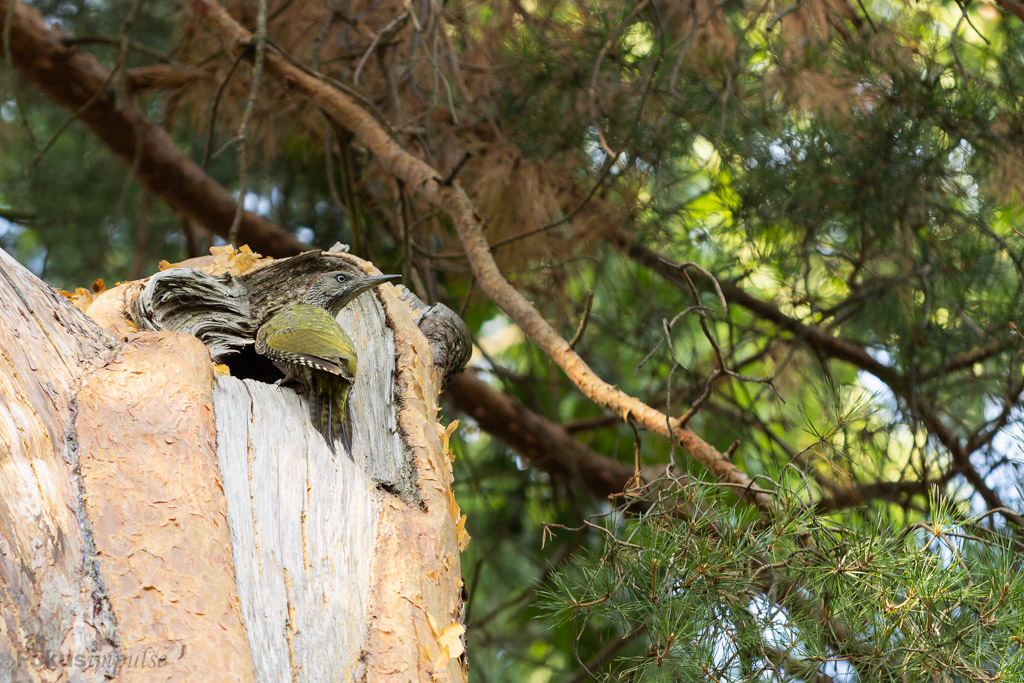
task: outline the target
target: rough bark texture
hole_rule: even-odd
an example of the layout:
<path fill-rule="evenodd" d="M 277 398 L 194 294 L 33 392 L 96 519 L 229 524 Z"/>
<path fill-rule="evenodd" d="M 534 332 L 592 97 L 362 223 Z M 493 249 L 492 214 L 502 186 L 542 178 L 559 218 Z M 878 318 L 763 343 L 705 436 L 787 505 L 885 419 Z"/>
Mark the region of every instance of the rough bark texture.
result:
<path fill-rule="evenodd" d="M 5 275 L 0 285 L 0 340 L 4 365 L 0 367 L 0 456 L 0 601 L 3 641 L 0 670 L 18 680 L 101 680 L 109 674 L 125 680 L 464 680 L 458 547 L 468 539 L 452 494 L 446 432 L 437 422 L 439 384 L 444 374 L 406 305 L 390 287 L 363 297 L 340 317 L 359 348 L 362 369 L 355 391 L 353 454 L 334 456 L 309 422 L 306 401 L 289 388 L 214 373 L 209 351 L 192 334 L 152 329 L 170 321 L 192 324 L 216 352 L 242 368 L 247 345 L 237 341 L 299 289 L 309 274 L 321 268 L 371 268 L 352 256 L 315 253 L 230 274 L 218 272 L 212 258 L 194 262 L 206 270 L 175 269 L 104 292 L 86 310 L 99 327 L 0 252 Z M 172 295 L 212 284 L 225 296 L 211 298 L 220 314 L 188 317 Z M 73 658 L 53 669 L 28 661 L 35 652 Z M 213 319 L 225 319 L 228 332 L 216 331 Z"/>
<path fill-rule="evenodd" d="M 79 393 L 78 436 L 80 463 L 86 507 L 124 653 L 150 653 L 167 665 L 157 668 L 123 666 L 120 678 L 124 680 L 200 680 L 217 672 L 217 680 L 252 680 L 253 669 L 235 585 L 225 499 L 218 468 L 214 416 L 213 375 L 206 350 L 194 337 L 168 332 L 136 335 L 107 366 L 91 374 Z"/>
<path fill-rule="evenodd" d="M 0 675 L 23 680 L 55 680 L 61 670 L 46 668 L 54 659 L 77 655 L 98 657 L 92 681 L 115 669 L 116 658 L 123 653 L 117 634 L 117 623 L 97 556 L 91 523 L 82 501 L 75 427 L 77 393 L 85 377 L 109 361 L 116 351 L 116 342 L 0 250 L 0 340 L 0 590 Z"/>
<path fill-rule="evenodd" d="M 4 295 L 0 297 L 0 341 L 6 365 L 0 369 L 2 469 L 0 577 L 5 653 L 0 659 L 0 669 L 16 680 L 100 680 L 119 671 L 122 679 L 177 680 L 210 675 L 227 680 L 251 678 L 251 667 L 234 587 L 224 507 L 214 460 L 210 365 L 205 352 L 195 338 L 165 334 L 116 340 L 0 251 Z"/>
<path fill-rule="evenodd" d="M 393 287 L 380 293 L 396 340 L 397 364 L 397 398 L 403 408 L 398 414 L 399 427 L 407 440 L 418 474 L 420 508 L 412 509 L 391 495 L 383 499 L 376 550 L 378 554 L 373 615 L 367 651 L 368 680 L 466 680 L 467 670 L 465 657 L 452 658 L 462 652 L 461 637 L 463 631 L 462 579 L 458 552 L 469 540 L 464 531 L 465 520 L 452 494 L 451 454 L 447 446 L 447 432 L 436 419 L 439 409 L 438 397 L 443 370 L 426 361 L 434 354 Z"/>

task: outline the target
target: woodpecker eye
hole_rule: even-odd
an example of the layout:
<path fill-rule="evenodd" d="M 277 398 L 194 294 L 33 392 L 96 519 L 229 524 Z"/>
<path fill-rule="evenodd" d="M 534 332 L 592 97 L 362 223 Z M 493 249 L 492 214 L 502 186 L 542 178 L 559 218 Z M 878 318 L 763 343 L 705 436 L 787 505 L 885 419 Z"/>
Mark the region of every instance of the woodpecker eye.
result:
<path fill-rule="evenodd" d="M 339 273 L 335 275 L 336 282 L 344 284 L 348 280 L 348 276 L 342 273 Z"/>

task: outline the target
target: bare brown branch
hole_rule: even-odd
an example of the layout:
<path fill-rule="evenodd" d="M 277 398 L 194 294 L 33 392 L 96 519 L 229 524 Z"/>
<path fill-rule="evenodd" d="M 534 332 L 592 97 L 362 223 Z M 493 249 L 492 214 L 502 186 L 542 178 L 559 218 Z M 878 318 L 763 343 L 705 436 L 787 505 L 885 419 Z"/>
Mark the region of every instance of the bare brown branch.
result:
<path fill-rule="evenodd" d="M 633 469 L 592 450 L 570 435 L 565 428 L 528 409 L 513 398 L 492 388 L 471 372 L 465 372 L 454 380 L 447 389 L 447 394 L 458 409 L 473 417 L 482 428 L 505 442 L 538 468 L 570 483 L 580 481 L 590 494 L 598 498 L 603 498 L 623 491 L 634 475 Z"/>
<path fill-rule="evenodd" d="M 1024 22 L 1024 3 L 1019 0 L 996 0 L 998 5 L 1008 12 L 1014 15 Z"/>
<path fill-rule="evenodd" d="M 351 131 L 388 173 L 402 182 L 424 202 L 451 215 L 479 286 L 566 374 L 586 396 L 599 405 L 627 419 L 631 417 L 645 428 L 677 442 L 708 469 L 714 477 L 735 487 L 738 495 L 766 510 L 773 506 L 772 497 L 754 488 L 751 479 L 714 447 L 688 428 L 678 428 L 669 417 L 601 379 L 552 327 L 529 301 L 505 279 L 494 260 L 473 203 L 458 183 L 442 184 L 444 174 L 404 149 L 374 117 L 349 96 L 296 66 L 275 50 L 268 50 L 266 67 L 268 71 L 320 106 L 330 117 Z M 218 4 L 210 0 L 192 0 L 190 6 L 224 37 L 226 44 L 246 45 L 252 36 Z"/>
<path fill-rule="evenodd" d="M 236 202 L 229 192 L 178 150 L 166 132 L 146 120 L 139 109 L 129 102 L 121 101 L 109 90 L 96 97 L 109 81 L 110 74 L 94 56 L 65 45 L 59 33 L 48 28 L 38 11 L 22 3 L 10 4 L 11 0 L 0 0 L 0 35 L 10 35 L 9 52 L 15 68 L 53 101 L 67 110 L 78 113 L 78 118 L 116 155 L 127 165 L 136 168 L 136 177 L 143 186 L 177 210 L 190 216 L 213 232 L 226 237 L 234 215 Z M 268 255 L 283 256 L 298 253 L 309 248 L 291 234 L 252 212 L 244 212 L 239 237 L 254 249 Z M 79 112 L 91 100 L 91 106 Z"/>

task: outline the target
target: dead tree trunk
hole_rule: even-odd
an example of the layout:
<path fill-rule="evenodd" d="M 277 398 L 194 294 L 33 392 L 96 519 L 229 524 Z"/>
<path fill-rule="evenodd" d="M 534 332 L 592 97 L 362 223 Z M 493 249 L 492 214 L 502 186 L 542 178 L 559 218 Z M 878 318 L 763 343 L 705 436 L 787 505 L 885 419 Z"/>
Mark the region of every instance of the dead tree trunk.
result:
<path fill-rule="evenodd" d="M 102 293 L 80 311 L 0 251 L 0 529 L 0 672 L 11 671 L 14 680 L 230 680 L 465 680 L 459 550 L 468 541 L 452 493 L 446 429 L 437 421 L 439 385 L 446 373 L 414 320 L 416 313 L 389 285 L 362 296 L 339 317 L 357 346 L 361 366 L 352 398 L 353 453 L 334 455 L 309 421 L 305 400 L 289 388 L 273 386 L 274 371 L 250 350 L 253 332 L 263 320 L 299 294 L 313 275 L 344 259 L 371 267 L 349 255 L 312 252 L 284 261 L 257 261 L 239 253 L 199 259 Z"/>

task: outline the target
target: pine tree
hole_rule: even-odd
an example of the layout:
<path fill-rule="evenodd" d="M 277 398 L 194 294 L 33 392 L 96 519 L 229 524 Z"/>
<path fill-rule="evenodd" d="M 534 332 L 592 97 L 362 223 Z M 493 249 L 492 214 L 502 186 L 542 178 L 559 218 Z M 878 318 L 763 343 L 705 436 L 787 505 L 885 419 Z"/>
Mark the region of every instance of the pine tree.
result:
<path fill-rule="evenodd" d="M 225 5 L 190 2 L 178 13 L 136 2 L 97 11 L 89 3 L 35 3 L 45 18 L 60 19 L 70 49 L 95 55 L 107 79 L 102 97 L 71 88 L 83 77 L 69 68 L 44 77 L 15 24 L 2 34 L 16 48 L 0 68 L 0 245 L 57 286 L 137 277 L 231 239 L 277 256 L 342 240 L 430 302 L 440 301 L 463 314 L 478 341 L 477 369 L 454 380 L 447 395 L 464 423 L 452 438 L 457 495 L 475 540 L 464 554 L 470 669 L 483 680 L 1022 680 L 1022 349 L 1020 307 L 1024 285 L 1024 15 L 1017 0 L 973 3 L 800 0 L 794 3 L 694 2 L 330 3 L 279 0 Z M 174 149 L 153 172 L 150 147 L 117 148 L 123 130 L 166 130 Z M 200 193 L 178 182 L 184 167 L 209 176 Z M 0 22 L 16 15 L 0 0 Z"/>

